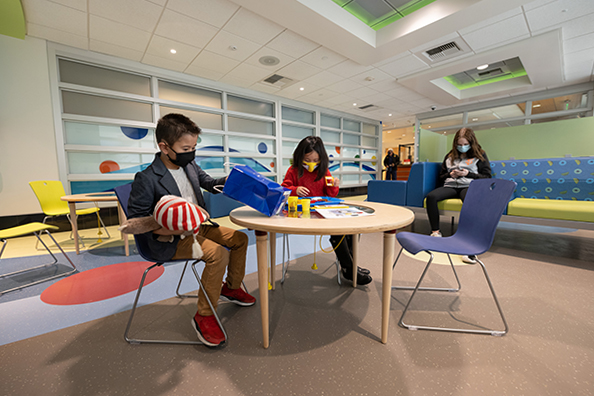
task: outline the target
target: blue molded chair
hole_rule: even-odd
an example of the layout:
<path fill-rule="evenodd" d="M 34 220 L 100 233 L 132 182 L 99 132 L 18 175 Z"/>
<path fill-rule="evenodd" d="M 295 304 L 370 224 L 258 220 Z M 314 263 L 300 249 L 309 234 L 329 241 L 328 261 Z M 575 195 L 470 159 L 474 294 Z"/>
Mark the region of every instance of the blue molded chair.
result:
<path fill-rule="evenodd" d="M 399 321 L 400 326 L 413 330 L 422 329 L 444 331 L 487 334 L 501 336 L 508 332 L 508 326 L 483 262 L 476 258 L 482 269 L 504 325 L 505 330 L 484 330 L 449 328 L 414 325 L 404 323 L 404 318 L 418 290 L 455 292 L 460 290 L 460 283 L 450 255 L 480 255 L 489 250 L 492 244 L 497 226 L 510 198 L 516 187 L 516 183 L 508 180 L 496 179 L 480 179 L 471 182 L 460 216 L 458 228 L 455 234 L 450 237 L 439 238 L 407 232 L 397 233 L 397 239 L 402 247 L 394 263 L 393 270 L 403 249 L 414 255 L 424 250 L 431 256 L 415 287 L 407 287 L 395 286 L 391 289 L 414 290 L 405 307 Z M 446 288 L 429 288 L 420 286 L 434 258 L 433 252 L 446 253 L 458 284 L 458 289 Z"/>
<path fill-rule="evenodd" d="M 194 345 L 202 345 L 203 343 L 199 341 L 156 340 L 150 339 L 135 339 L 129 337 L 129 332 L 142 289 L 144 285 L 146 277 L 150 270 L 164 264 L 164 262 L 152 259 L 150 256 L 148 247 L 143 238 L 138 238 L 135 236 L 136 247 L 140 256 L 146 260 L 152 262 L 156 263 L 146 269 L 141 279 L 124 335 L 125 340 L 129 343 L 134 344 L 146 343 L 153 344 L 171 344 Z M 129 198 L 132 184 L 126 184 L 114 188 L 115 193 L 126 216 L 129 215 L 127 211 Z M 197 295 L 180 295 L 179 289 L 188 265 L 191 260 L 187 260 L 185 264 L 176 290 L 176 293 L 179 298 L 186 298 L 188 297 L 197 298 Z M 206 293 L 204 293 L 208 303 L 213 312 L 218 323 L 224 334 L 226 340 L 228 340 L 227 334 L 211 301 Z M 190 265 L 200 288 L 203 288 L 200 277 L 195 267 L 201 260 L 196 260 Z"/>

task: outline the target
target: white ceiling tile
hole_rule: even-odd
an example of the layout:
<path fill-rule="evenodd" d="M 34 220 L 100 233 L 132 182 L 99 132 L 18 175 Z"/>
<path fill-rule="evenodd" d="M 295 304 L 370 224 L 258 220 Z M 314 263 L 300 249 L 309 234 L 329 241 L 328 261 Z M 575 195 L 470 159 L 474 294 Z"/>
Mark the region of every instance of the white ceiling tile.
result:
<path fill-rule="evenodd" d="M 216 81 L 223 77 L 227 73 L 225 72 L 208 69 L 193 65 L 189 65 L 185 70 L 184 73 L 189 74 L 200 77 Z"/>
<path fill-rule="evenodd" d="M 558 0 L 537 0 L 522 6 L 526 11 L 530 10 L 540 7 L 544 5 Z"/>
<path fill-rule="evenodd" d="M 332 73 L 325 71 L 323 71 L 315 75 L 306 79 L 305 82 L 322 87 L 326 87 L 344 79 L 342 77 Z"/>
<path fill-rule="evenodd" d="M 389 94 L 389 91 L 393 91 L 397 89 L 403 88 L 405 87 L 400 84 L 398 84 L 392 77 L 392 80 L 390 81 L 373 82 L 373 83 L 369 85 L 369 87 L 375 90 L 380 92 L 384 92 Z"/>
<path fill-rule="evenodd" d="M 144 52 L 145 51 L 151 36 L 150 33 L 116 22 L 92 15 L 90 17 L 90 38 L 96 40 Z"/>
<path fill-rule="evenodd" d="M 594 17 L 591 13 L 564 23 L 563 26 L 563 39 L 566 40 L 590 33 L 594 32 Z"/>
<path fill-rule="evenodd" d="M 349 78 L 350 77 L 364 72 L 373 68 L 372 66 L 367 66 L 361 65 L 349 59 L 329 68 L 328 71 L 339 75 L 345 78 Z"/>
<path fill-rule="evenodd" d="M 584 35 L 580 36 L 564 41 L 564 53 L 569 54 L 575 52 L 579 52 L 584 50 L 589 49 L 594 47 L 594 33 Z"/>
<path fill-rule="evenodd" d="M 250 88 L 258 91 L 267 93 L 272 94 L 276 94 L 280 89 L 281 88 L 277 87 L 267 84 L 261 83 L 257 83 L 250 86 Z"/>
<path fill-rule="evenodd" d="M 278 70 L 277 72 L 282 75 L 298 81 L 304 80 L 322 71 L 322 69 L 316 67 L 300 61 L 296 60 L 290 64 Z"/>
<path fill-rule="evenodd" d="M 320 89 L 320 87 L 307 83 L 302 81 L 294 84 L 286 88 L 282 89 L 279 92 L 282 96 L 294 98 L 306 95 Z M 305 88 L 302 91 L 301 88 Z"/>
<path fill-rule="evenodd" d="M 406 57 L 412 54 L 409 50 L 398 53 L 398 54 L 391 57 L 378 62 L 371 65 L 379 69 L 381 65 L 382 66 L 386 65 L 395 61 Z"/>
<path fill-rule="evenodd" d="M 87 0 L 52 0 L 52 2 L 64 5 L 65 6 L 86 12 L 87 10 Z"/>
<path fill-rule="evenodd" d="M 355 98 L 348 95 L 343 94 L 339 94 L 339 95 L 326 99 L 326 102 L 333 104 L 341 104 L 346 102 L 350 102 L 352 103 L 355 99 Z"/>
<path fill-rule="evenodd" d="M 239 6 L 227 0 L 170 0 L 167 4 L 167 8 L 217 27 L 220 28 L 228 21 L 239 8 Z"/>
<path fill-rule="evenodd" d="M 228 73 L 225 77 L 238 78 L 246 81 L 250 85 L 262 80 L 270 75 L 271 73 L 269 70 L 254 66 L 244 63 L 242 63 Z"/>
<path fill-rule="evenodd" d="M 212 39 L 205 49 L 236 60 L 241 61 L 246 59 L 261 47 L 260 45 L 230 33 L 223 30 L 220 30 L 218 34 Z M 237 49 L 233 50 L 232 51 L 232 47 Z"/>
<path fill-rule="evenodd" d="M 425 108 L 427 111 L 431 110 L 431 106 L 437 106 L 436 102 L 430 99 L 426 98 L 421 98 L 423 99 L 418 99 L 411 102 L 412 105 L 417 106 L 421 108 Z"/>
<path fill-rule="evenodd" d="M 87 50 L 89 49 L 88 38 L 83 36 L 79 36 L 68 32 L 66 32 L 49 27 L 39 25 L 32 23 L 27 23 L 27 35 L 29 36 L 41 38 L 51 41 L 68 45 L 73 47 L 80 48 Z"/>
<path fill-rule="evenodd" d="M 573 19 L 578 18 L 584 15 L 594 13 L 594 1 L 590 0 L 558 0 L 526 12 L 526 18 L 532 31 L 538 31 L 550 26 L 554 26 Z"/>
<path fill-rule="evenodd" d="M 208 24 L 170 10 L 165 10 L 159 22 L 155 31 L 157 35 L 197 47 L 204 48 L 208 43 L 217 33 L 218 29 Z"/>
<path fill-rule="evenodd" d="M 91 39 L 89 43 L 89 49 L 92 51 L 106 54 L 118 57 L 135 61 L 140 62 L 144 54 L 142 51 L 138 51 L 116 45 L 95 40 Z"/>
<path fill-rule="evenodd" d="M 394 77 L 401 77 L 419 71 L 430 68 L 429 66 L 414 55 L 408 55 L 408 56 L 401 58 L 379 67 L 383 71 L 389 74 Z"/>
<path fill-rule="evenodd" d="M 244 79 L 232 76 L 226 75 L 221 78 L 217 81 L 222 82 L 231 85 L 246 88 L 247 88 L 254 83 Z"/>
<path fill-rule="evenodd" d="M 166 38 L 161 37 L 157 35 L 153 35 L 148 47 L 145 53 L 168 59 L 188 65 L 197 56 L 200 51 L 200 48 L 195 47 Z M 175 49 L 177 53 L 171 54 L 170 50 Z"/>
<path fill-rule="evenodd" d="M 267 47 L 271 48 L 295 58 L 299 58 L 321 46 L 287 29 L 267 44 Z"/>
<path fill-rule="evenodd" d="M 364 86 L 348 79 L 344 79 L 346 80 L 343 80 L 328 86 L 327 88 L 340 93 L 345 93 L 362 87 Z"/>
<path fill-rule="evenodd" d="M 196 58 L 189 67 L 193 67 L 205 69 L 222 73 L 221 76 L 227 73 L 237 66 L 240 62 L 223 56 L 209 51 L 203 50 Z"/>
<path fill-rule="evenodd" d="M 489 48 L 517 39 L 524 37 L 529 37 L 530 33 L 523 15 L 518 15 L 502 21 L 462 35 L 464 39 L 473 50 L 477 51 L 482 49 Z"/>
<path fill-rule="evenodd" d="M 167 0 L 146 0 L 148 1 L 155 4 L 162 6 L 166 6 L 165 5 L 167 2 Z"/>
<path fill-rule="evenodd" d="M 43 26 L 85 37 L 88 33 L 87 17 L 87 13 L 59 4 L 50 2 L 45 0 L 27 0 L 22 3 L 26 21 Z"/>
<path fill-rule="evenodd" d="M 564 71 L 566 79 L 570 76 L 572 81 L 579 78 L 589 77 L 592 75 L 594 62 L 594 47 L 586 50 L 564 55 Z"/>
<path fill-rule="evenodd" d="M 378 93 L 378 92 L 370 88 L 366 87 L 362 87 L 360 88 L 359 88 L 349 92 L 348 94 L 358 99 L 359 100 L 365 97 Z"/>
<path fill-rule="evenodd" d="M 274 94 L 276 95 L 290 99 L 296 99 L 297 96 L 299 96 L 299 94 L 293 90 L 290 91 L 286 90 L 282 90 L 278 91 Z"/>
<path fill-rule="evenodd" d="M 523 16 L 522 8 L 518 7 L 503 13 L 499 14 L 475 24 L 469 26 L 458 29 L 458 33 L 463 36 L 469 33 L 479 30 L 483 29 L 489 26 L 494 25 L 511 18 L 515 16 Z"/>
<path fill-rule="evenodd" d="M 285 66 L 294 61 L 295 59 L 289 56 L 267 47 L 262 47 L 247 59 L 245 62 L 252 65 L 269 69 L 269 70 L 274 71 L 280 69 Z M 264 56 L 271 56 L 275 57 L 279 59 L 279 63 L 275 65 L 271 66 L 266 65 L 259 62 L 258 60 Z"/>
<path fill-rule="evenodd" d="M 379 83 L 377 82 L 393 81 L 394 78 L 388 74 L 376 68 L 372 68 L 372 69 L 360 74 L 354 76 L 349 79 L 352 81 L 354 81 L 365 86 L 368 86 Z"/>
<path fill-rule="evenodd" d="M 223 29 L 231 33 L 245 38 L 249 40 L 263 45 L 267 43 L 282 32 L 285 28 L 271 21 L 253 13 L 245 8 L 240 8 L 224 27 Z"/>
<path fill-rule="evenodd" d="M 331 91 L 323 88 L 308 94 L 304 97 L 310 97 L 318 101 L 327 100 L 334 97 L 339 96 L 336 92 Z"/>
<path fill-rule="evenodd" d="M 91 15 L 95 15 L 137 28 L 152 33 L 163 10 L 163 7 L 157 5 L 144 0 L 128 0 L 124 1 L 118 0 L 89 0 L 89 11 Z"/>
<path fill-rule="evenodd" d="M 320 47 L 300 58 L 300 60 L 322 69 L 327 69 L 347 59 L 343 56 L 338 54 L 324 47 Z"/>
<path fill-rule="evenodd" d="M 153 55 L 149 54 L 145 54 L 142 59 L 142 63 L 162 68 L 175 71 L 182 72 L 185 70 L 188 65 L 187 63 L 178 62 L 174 60 Z"/>
<path fill-rule="evenodd" d="M 383 101 L 392 99 L 391 97 L 383 93 L 382 93 L 377 92 L 373 94 L 368 96 L 363 97 L 362 99 L 370 103 L 376 104 Z"/>

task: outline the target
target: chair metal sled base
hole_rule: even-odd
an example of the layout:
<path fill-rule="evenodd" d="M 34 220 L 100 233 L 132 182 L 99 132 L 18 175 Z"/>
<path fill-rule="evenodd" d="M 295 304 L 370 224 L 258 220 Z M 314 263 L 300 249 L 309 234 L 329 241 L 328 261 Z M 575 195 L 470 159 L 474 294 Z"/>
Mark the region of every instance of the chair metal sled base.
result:
<path fill-rule="evenodd" d="M 129 332 L 137 306 L 142 289 L 147 275 L 149 271 L 156 267 L 163 265 L 165 263 L 156 263 L 146 269 L 142 277 L 135 299 L 124 335 L 124 339 L 131 344 L 165 344 L 188 345 L 205 345 L 199 341 L 164 340 L 160 339 L 138 339 L 129 337 Z M 207 301 L 225 337 L 226 343 L 228 340 L 228 336 L 211 301 L 206 293 L 204 293 Z M 200 288 L 203 288 L 200 277 L 195 267 L 201 260 L 197 260 L 192 263 L 191 267 Z M 176 293 L 180 298 L 197 297 L 192 295 L 179 295 L 179 288 L 186 269 L 188 264 L 188 260 L 185 265 L 179 281 Z"/>
<path fill-rule="evenodd" d="M 495 293 L 493 286 L 486 270 L 484 263 L 477 258 L 477 261 L 480 265 L 487 281 L 493 298 L 504 326 L 504 330 L 499 330 L 491 329 L 483 330 L 456 328 L 451 328 L 427 326 L 408 324 L 404 323 L 404 318 L 407 313 L 413 299 L 418 291 L 438 291 L 455 292 L 460 290 L 461 286 L 458 277 L 451 259 L 450 254 L 447 254 L 458 285 L 458 289 L 446 288 L 438 288 L 420 287 L 421 284 L 434 258 L 433 252 L 425 251 L 431 256 L 415 287 L 404 287 L 398 286 L 392 287 L 392 289 L 405 290 L 414 290 L 406 305 L 398 323 L 402 327 L 411 330 L 428 330 L 450 332 L 455 332 L 477 334 L 483 334 L 495 336 L 502 336 L 506 334 L 509 329 L 498 300 Z M 402 252 L 402 247 L 393 266 L 394 268 Z"/>
<path fill-rule="evenodd" d="M 284 284 L 289 265 L 290 257 L 289 234 L 283 234 L 283 252 L 282 271 L 281 284 Z M 337 282 L 339 286 L 342 284 L 341 279 L 341 269 L 339 261 L 335 260 L 334 264 L 337 270 Z M 287 252 L 287 259 L 285 262 L 285 249 Z M 316 247 L 315 244 L 315 238 L 314 241 L 314 251 Z"/>
<path fill-rule="evenodd" d="M 70 264 L 72 266 L 72 270 L 48 277 L 43 278 L 36 281 L 32 282 L 9 289 L 8 290 L 0 291 L 0 295 L 16 290 L 44 282 L 61 277 L 67 276 L 77 271 L 77 268 L 66 254 L 62 248 L 56 241 L 47 229 L 41 229 L 37 231 L 32 232 L 37 238 L 37 243 L 41 242 L 44 247 L 52 257 L 54 261 L 52 263 L 44 264 L 38 266 L 0 275 L 0 278 L 4 278 L 10 276 L 27 272 L 37 269 L 50 266 L 58 263 L 58 260 L 41 238 L 41 232 L 45 232 L 52 240 Z M 8 241 L 6 238 L 0 251 L 0 258 Z M 44 223 L 42 226 L 46 226 Z"/>

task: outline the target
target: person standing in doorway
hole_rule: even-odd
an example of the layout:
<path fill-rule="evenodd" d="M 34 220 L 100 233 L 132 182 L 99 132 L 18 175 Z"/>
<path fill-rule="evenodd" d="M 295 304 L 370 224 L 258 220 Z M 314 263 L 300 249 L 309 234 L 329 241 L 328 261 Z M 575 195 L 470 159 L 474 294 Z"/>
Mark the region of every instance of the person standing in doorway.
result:
<path fill-rule="evenodd" d="M 386 174 L 385 180 L 397 180 L 397 166 L 399 162 L 399 156 L 395 154 L 392 148 L 389 148 L 386 156 L 383 163 L 384 163 Z"/>

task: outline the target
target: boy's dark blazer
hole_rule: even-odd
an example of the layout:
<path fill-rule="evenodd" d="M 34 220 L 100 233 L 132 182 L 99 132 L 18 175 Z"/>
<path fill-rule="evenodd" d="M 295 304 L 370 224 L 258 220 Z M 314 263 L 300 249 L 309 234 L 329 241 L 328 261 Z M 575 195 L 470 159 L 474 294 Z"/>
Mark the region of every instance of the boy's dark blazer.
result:
<path fill-rule="evenodd" d="M 181 196 L 177 183 L 160 158 L 160 153 L 157 153 L 153 162 L 144 170 L 135 175 L 128 204 L 128 218 L 134 218 L 152 216 L 156 205 L 161 198 L 166 195 Z M 204 171 L 193 161 L 184 168 L 195 193 L 198 204 L 206 210 L 205 203 L 201 188 L 215 194 L 214 186 L 224 185 L 226 178 L 214 179 Z M 175 235 L 173 242 L 161 242 L 157 240 L 158 235 L 150 232 L 134 236 L 144 245 L 148 246 L 151 257 L 156 261 L 168 261 L 174 256 L 180 237 Z"/>

